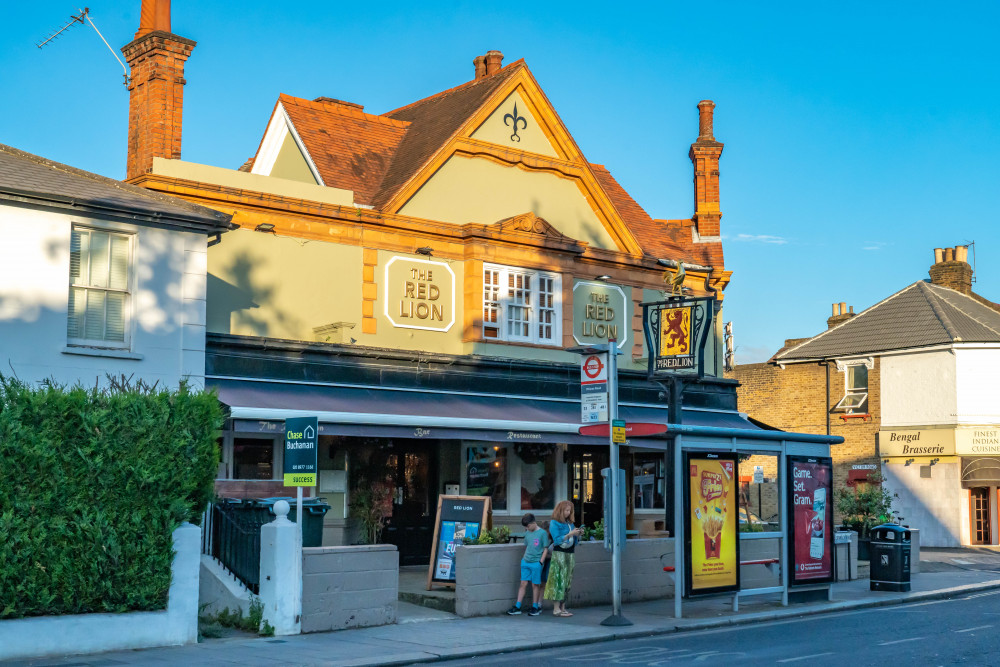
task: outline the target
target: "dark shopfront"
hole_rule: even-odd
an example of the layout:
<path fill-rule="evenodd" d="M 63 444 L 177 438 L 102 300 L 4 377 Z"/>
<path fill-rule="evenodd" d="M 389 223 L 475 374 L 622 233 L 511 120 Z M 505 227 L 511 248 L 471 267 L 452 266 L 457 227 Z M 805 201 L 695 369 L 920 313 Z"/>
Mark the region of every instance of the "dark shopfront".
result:
<path fill-rule="evenodd" d="M 351 544 L 361 540 L 358 523 L 350 510 L 375 489 L 390 513 L 381 541 L 398 545 L 402 564 L 426 563 L 430 550 L 431 528 L 439 493 L 492 496 L 494 524 L 517 526 L 525 510 L 546 517 L 560 499 L 573 500 L 578 519 L 591 526 L 601 515 L 603 489 L 600 470 L 608 465 L 606 439 L 579 435 L 579 367 L 572 365 L 532 362 L 511 362 L 439 356 L 385 353 L 378 357 L 357 349 L 314 345 L 210 336 L 207 381 L 233 413 L 226 430 L 217 491 L 221 495 L 249 497 L 288 495 L 273 471 L 281 471 L 282 419 L 313 414 L 320 420 L 319 483 L 310 493 L 327 499 L 333 508 L 326 517 L 324 545 Z M 673 519 L 672 496 L 667 485 L 672 476 L 666 437 L 630 440 L 621 460 L 627 474 L 629 527 L 638 531 L 669 530 Z M 735 383 L 711 379 L 685 389 L 683 423 L 740 428 L 753 427 L 735 412 Z M 667 413 L 661 387 L 647 382 L 643 373 L 622 372 L 620 394 L 622 417 L 634 422 L 665 422 Z M 235 368 L 257 370 L 257 378 L 232 372 Z"/>

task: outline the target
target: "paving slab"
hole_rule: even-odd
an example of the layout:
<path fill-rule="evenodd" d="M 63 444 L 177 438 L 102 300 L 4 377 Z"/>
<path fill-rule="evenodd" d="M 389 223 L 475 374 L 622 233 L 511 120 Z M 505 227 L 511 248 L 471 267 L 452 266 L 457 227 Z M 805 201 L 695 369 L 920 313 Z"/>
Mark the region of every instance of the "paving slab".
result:
<path fill-rule="evenodd" d="M 585 644 L 619 638 L 634 638 L 768 621 L 777 619 L 885 605 L 897 605 L 1000 588 L 1000 574 L 985 568 L 1000 567 L 1000 553 L 933 553 L 931 563 L 973 557 L 985 559 L 980 567 L 950 567 L 946 570 L 913 574 L 910 593 L 870 592 L 867 579 L 833 584 L 833 601 L 824 600 L 782 607 L 779 595 L 740 598 L 740 612 L 733 613 L 731 596 L 684 601 L 684 619 L 673 618 L 673 598 L 624 605 L 623 613 L 634 625 L 625 627 L 607 627 L 599 624 L 611 612 L 607 606 L 572 609 L 574 617 L 556 618 L 547 607 L 539 617 L 501 615 L 489 617 L 459 618 L 451 614 L 400 603 L 400 622 L 395 625 L 275 638 L 240 638 L 209 640 L 195 645 L 117 652 L 96 655 L 22 661 L 18 665 L 42 667 L 187 664 L 212 667 L 288 665 L 322 665 L 332 667 L 358 667 L 370 665 L 401 665 L 513 651 Z"/>

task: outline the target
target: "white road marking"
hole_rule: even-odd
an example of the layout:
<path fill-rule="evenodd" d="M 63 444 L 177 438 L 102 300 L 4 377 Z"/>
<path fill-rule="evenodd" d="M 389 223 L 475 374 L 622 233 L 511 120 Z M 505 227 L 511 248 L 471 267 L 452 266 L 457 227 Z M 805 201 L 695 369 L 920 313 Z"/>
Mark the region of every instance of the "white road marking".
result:
<path fill-rule="evenodd" d="M 829 656 L 835 654 L 832 652 L 825 652 L 823 653 L 815 654 L 780 660 L 777 660 L 778 663 L 786 663 L 793 662 L 815 658 Z"/>
<path fill-rule="evenodd" d="M 990 591 L 981 593 L 974 594 L 967 596 L 963 599 L 967 600 L 996 595 L 1000 594 L 1000 591 Z"/>
<path fill-rule="evenodd" d="M 984 625 L 955 631 L 953 632 L 959 633 L 963 633 L 990 628 L 993 625 Z"/>
<path fill-rule="evenodd" d="M 953 559 L 950 559 L 953 563 L 961 565 L 971 565 L 976 564 L 972 561 L 970 561 L 958 559 L 951 558 Z"/>
<path fill-rule="evenodd" d="M 913 637 L 915 638 L 910 638 L 890 641 L 882 642 L 877 645 L 881 646 L 885 646 L 903 643 L 907 642 L 918 641 L 924 639 L 924 637 Z"/>

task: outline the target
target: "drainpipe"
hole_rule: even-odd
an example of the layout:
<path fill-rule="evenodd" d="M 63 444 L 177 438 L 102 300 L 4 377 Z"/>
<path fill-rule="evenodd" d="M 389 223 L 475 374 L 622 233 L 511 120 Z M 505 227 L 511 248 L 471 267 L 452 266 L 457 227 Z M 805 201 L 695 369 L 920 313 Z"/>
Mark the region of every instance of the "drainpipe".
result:
<path fill-rule="evenodd" d="M 830 410 L 829 406 L 830 398 L 830 369 L 829 360 L 823 362 L 826 372 L 826 396 L 824 412 L 825 412 L 826 431 L 826 435 L 830 435 L 831 431 L 830 418 Z"/>

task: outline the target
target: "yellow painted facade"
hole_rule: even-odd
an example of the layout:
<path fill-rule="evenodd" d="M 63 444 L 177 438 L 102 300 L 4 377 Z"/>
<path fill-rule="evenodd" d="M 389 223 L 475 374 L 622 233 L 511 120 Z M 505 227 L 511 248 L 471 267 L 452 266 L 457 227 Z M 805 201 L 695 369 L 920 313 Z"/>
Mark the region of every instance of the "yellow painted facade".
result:
<path fill-rule="evenodd" d="M 445 163 L 401 210 L 400 214 L 461 224 L 470 222 L 491 223 L 528 212 L 544 219 L 565 235 L 602 249 L 619 250 L 617 245 L 593 208 L 579 182 L 544 171 L 528 170 L 482 158 L 455 156 Z"/>
<path fill-rule="evenodd" d="M 292 135 L 287 133 L 270 172 L 270 176 L 280 178 L 312 184 L 318 184 L 303 154 Z"/>
<path fill-rule="evenodd" d="M 538 120 L 534 105 L 528 103 L 518 89 L 508 96 L 484 122 L 471 134 L 472 138 L 513 149 L 558 158 L 562 157 L 553 146 Z"/>

